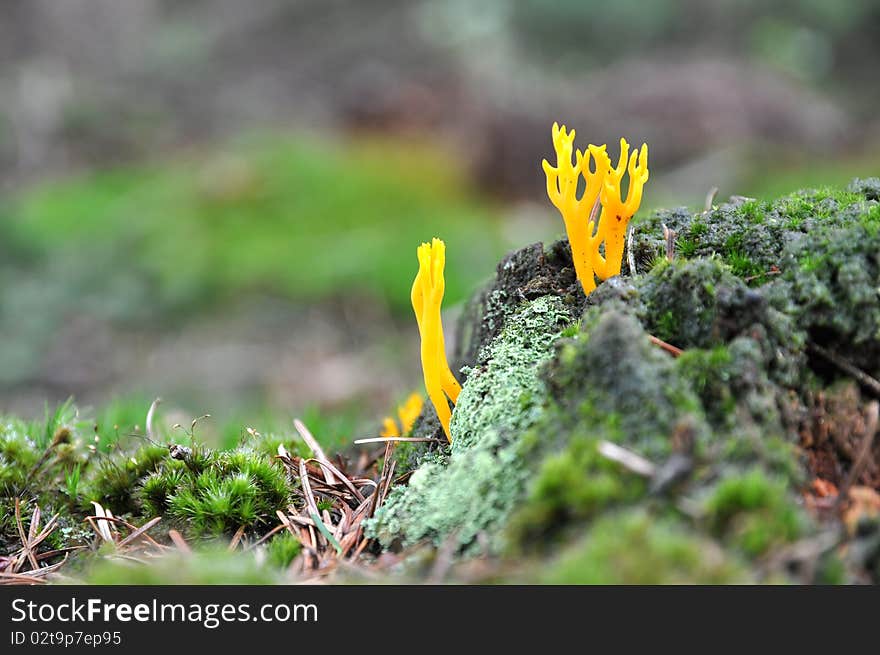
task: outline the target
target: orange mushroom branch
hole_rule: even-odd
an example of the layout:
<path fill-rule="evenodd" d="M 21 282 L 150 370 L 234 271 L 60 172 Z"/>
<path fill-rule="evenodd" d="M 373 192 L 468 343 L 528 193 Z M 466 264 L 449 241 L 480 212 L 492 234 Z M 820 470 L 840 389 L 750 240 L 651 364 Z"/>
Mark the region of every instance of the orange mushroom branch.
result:
<path fill-rule="evenodd" d="M 600 195 L 602 210 L 599 221 L 603 228 L 605 243 L 605 265 L 598 273 L 602 280 L 620 274 L 623 256 L 626 231 L 629 222 L 640 206 L 644 185 L 649 178 L 648 163 L 648 144 L 643 144 L 640 150 L 629 153 L 629 144 L 621 137 L 620 143 L 621 151 L 618 165 L 609 171 L 603 183 Z M 629 173 L 629 181 L 626 200 L 622 200 L 621 185 L 625 171 Z"/>

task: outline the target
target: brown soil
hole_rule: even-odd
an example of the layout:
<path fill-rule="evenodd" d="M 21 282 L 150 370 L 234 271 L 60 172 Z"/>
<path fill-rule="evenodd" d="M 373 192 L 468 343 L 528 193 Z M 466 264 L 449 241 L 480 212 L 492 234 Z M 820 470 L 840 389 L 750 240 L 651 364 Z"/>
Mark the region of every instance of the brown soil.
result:
<path fill-rule="evenodd" d="M 807 454 L 809 471 L 813 477 L 839 488 L 846 483 L 880 489 L 880 441 L 875 438 L 870 454 L 861 466 L 861 470 L 853 480 L 848 480 L 865 439 L 868 421 L 868 406 L 872 399 L 864 397 L 855 383 L 833 387 L 816 393 L 811 400 L 811 405 L 800 429 L 800 444 Z"/>

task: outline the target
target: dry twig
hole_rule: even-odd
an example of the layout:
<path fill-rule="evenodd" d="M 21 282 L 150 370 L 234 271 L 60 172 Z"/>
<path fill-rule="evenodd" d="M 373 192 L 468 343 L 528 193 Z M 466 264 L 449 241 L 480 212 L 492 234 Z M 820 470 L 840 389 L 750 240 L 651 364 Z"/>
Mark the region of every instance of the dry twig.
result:
<path fill-rule="evenodd" d="M 652 335 L 649 335 L 649 339 L 651 343 L 659 347 L 670 354 L 674 357 L 679 357 L 683 352 L 683 350 L 664 341 Z"/>

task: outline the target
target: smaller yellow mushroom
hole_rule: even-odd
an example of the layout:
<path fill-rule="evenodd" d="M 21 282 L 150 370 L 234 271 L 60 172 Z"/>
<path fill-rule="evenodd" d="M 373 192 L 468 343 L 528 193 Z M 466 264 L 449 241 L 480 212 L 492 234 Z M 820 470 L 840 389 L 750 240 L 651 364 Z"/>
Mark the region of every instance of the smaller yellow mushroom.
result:
<path fill-rule="evenodd" d="M 411 299 L 421 338 L 421 360 L 425 385 L 428 397 L 434 406 L 447 438 L 451 443 L 450 422 L 451 418 L 450 401 L 454 405 L 461 390 L 460 385 L 450 370 L 447 359 L 440 310 L 445 289 L 444 271 L 445 265 L 445 242 L 435 237 L 431 243 L 422 243 L 417 250 L 419 269 L 412 287 Z"/>
<path fill-rule="evenodd" d="M 409 433 L 422 410 L 423 404 L 423 400 L 420 394 L 414 392 L 408 396 L 404 403 L 398 406 L 397 411 L 398 420 L 396 421 L 390 417 L 386 417 L 383 421 L 383 426 L 379 436 L 386 437 L 398 437 L 403 436 Z"/>
<path fill-rule="evenodd" d="M 400 437 L 401 435 L 398 425 L 392 417 L 385 417 L 382 424 L 382 428 L 379 435 L 384 438 L 393 437 Z"/>

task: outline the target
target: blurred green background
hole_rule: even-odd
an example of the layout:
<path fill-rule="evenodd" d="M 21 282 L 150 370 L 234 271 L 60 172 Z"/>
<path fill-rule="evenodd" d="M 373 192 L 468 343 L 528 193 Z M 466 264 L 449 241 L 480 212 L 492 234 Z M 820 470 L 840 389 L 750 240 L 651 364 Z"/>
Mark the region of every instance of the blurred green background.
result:
<path fill-rule="evenodd" d="M 649 142 L 652 170 L 642 211 L 662 205 L 701 206 L 708 191 L 761 197 L 880 173 L 880 84 L 880 0 L 694 0 L 542 1 L 267 0 L 256 4 L 228 0 L 7 0 L 0 34 L 0 411 L 34 416 L 69 397 L 128 426 L 137 422 L 157 395 L 171 422 L 210 412 L 217 420 L 206 430 L 220 441 L 235 441 L 247 426 L 271 430 L 299 414 L 330 444 L 376 433 L 380 416 L 420 382 L 416 333 L 408 303 L 417 243 L 438 235 L 448 242 L 447 333 L 459 305 L 508 249 L 561 234 L 562 224 L 545 199 L 540 159 L 550 154 L 549 127 L 555 119 L 578 129 L 578 143 Z"/>

